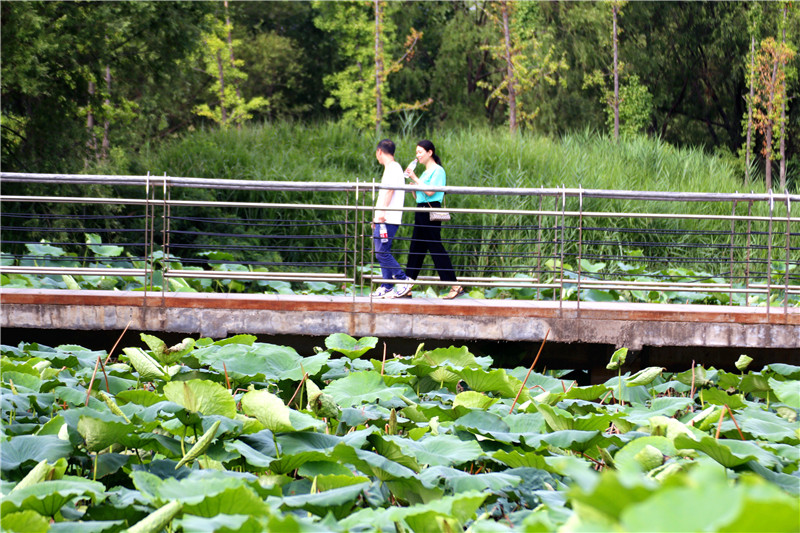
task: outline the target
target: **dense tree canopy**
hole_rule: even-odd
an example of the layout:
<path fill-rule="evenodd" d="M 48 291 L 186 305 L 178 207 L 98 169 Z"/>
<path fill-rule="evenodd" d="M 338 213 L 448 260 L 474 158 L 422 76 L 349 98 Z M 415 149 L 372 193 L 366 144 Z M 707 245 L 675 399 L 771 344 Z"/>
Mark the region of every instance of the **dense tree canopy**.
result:
<path fill-rule="evenodd" d="M 612 16 L 611 2 L 574 2 L 508 3 L 508 49 L 504 49 L 502 2 L 471 0 L 434 2 L 361 0 L 352 2 L 227 2 L 114 2 L 2 2 L 2 165 L 4 170 L 37 171 L 77 171 L 87 167 L 125 169 L 127 157 L 151 143 L 220 121 L 197 111 L 219 107 L 219 84 L 233 83 L 243 102 L 262 102 L 248 111 L 255 120 L 348 120 L 375 129 L 375 100 L 379 95 L 382 127 L 395 130 L 476 126 L 506 127 L 514 119 L 520 128 L 551 136 L 587 129 L 609 132 L 609 90 L 613 89 Z M 796 5 L 762 4 L 754 26 L 750 2 L 630 2 L 618 10 L 620 130 L 658 136 L 673 144 L 697 146 L 738 157 L 747 129 L 751 34 L 758 46 L 770 38 L 795 51 L 800 22 Z M 775 143 L 784 140 L 790 184 L 800 172 L 800 114 L 793 98 L 797 88 L 797 56 L 789 52 L 787 64 L 780 63 L 785 97 L 775 97 L 786 112 L 774 114 Z M 758 175 L 764 175 L 764 128 L 753 130 Z M 207 39 L 215 30 L 224 49 L 218 61 Z M 508 86 L 514 87 L 515 112 L 510 114 Z"/>

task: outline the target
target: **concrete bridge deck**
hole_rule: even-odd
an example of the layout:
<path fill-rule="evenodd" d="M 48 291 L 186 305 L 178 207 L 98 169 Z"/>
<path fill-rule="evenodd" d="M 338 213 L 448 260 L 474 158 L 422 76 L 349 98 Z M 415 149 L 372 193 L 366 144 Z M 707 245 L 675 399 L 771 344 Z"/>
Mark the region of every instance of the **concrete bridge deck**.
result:
<path fill-rule="evenodd" d="M 418 298 L 394 300 L 371 300 L 365 297 L 234 294 L 48 290 L 40 289 L 1 289 L 0 294 L 0 329 L 46 330 L 121 331 L 128 326 L 131 331 L 172 333 L 220 338 L 239 333 L 269 336 L 323 337 L 340 331 L 358 337 L 370 335 L 385 339 L 454 344 L 481 341 L 497 341 L 538 345 L 550 329 L 547 345 L 568 351 L 558 358 L 573 368 L 606 366 L 608 351 L 618 347 L 652 354 L 643 364 L 677 364 L 685 370 L 692 361 L 681 355 L 719 350 L 735 360 L 739 353 L 762 354 L 762 362 L 788 362 L 800 365 L 800 308 L 770 308 L 686 305 L 531 301 L 515 300 L 480 300 L 463 297 L 453 300 Z M 606 346 L 602 353 L 584 349 L 588 346 Z M 587 361 L 594 352 L 598 361 Z"/>

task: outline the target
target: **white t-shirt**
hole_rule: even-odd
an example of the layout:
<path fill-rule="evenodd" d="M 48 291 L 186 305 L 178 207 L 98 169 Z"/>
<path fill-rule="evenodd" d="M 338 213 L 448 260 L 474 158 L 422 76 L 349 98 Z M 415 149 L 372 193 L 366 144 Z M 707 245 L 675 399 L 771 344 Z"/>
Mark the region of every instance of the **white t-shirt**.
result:
<path fill-rule="evenodd" d="M 402 167 L 398 162 L 394 161 L 386 165 L 382 178 L 381 184 L 389 186 L 401 186 L 405 184 Z M 404 190 L 393 190 L 381 189 L 379 193 L 376 206 L 385 204 L 385 197 L 391 192 L 393 193 L 388 207 L 393 208 L 402 208 L 404 204 Z M 385 215 L 386 223 L 400 225 L 402 218 L 402 211 L 393 211 L 375 210 L 375 216 Z"/>

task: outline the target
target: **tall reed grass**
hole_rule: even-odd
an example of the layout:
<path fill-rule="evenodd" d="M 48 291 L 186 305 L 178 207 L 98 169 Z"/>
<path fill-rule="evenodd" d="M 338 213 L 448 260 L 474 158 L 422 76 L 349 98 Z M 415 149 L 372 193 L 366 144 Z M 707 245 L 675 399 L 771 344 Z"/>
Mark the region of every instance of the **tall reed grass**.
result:
<path fill-rule="evenodd" d="M 433 131 L 420 136 L 392 136 L 398 147 L 396 157 L 404 167 L 412 158 L 417 140 L 431 138 L 447 172 L 449 185 L 503 187 L 580 187 L 591 189 L 690 192 L 745 192 L 735 161 L 694 148 L 677 148 L 656 139 L 639 136 L 614 140 L 588 130 L 553 139 L 528 133 L 513 135 L 502 129 L 470 129 Z M 373 156 L 379 137 L 334 123 L 310 124 L 281 122 L 247 126 L 241 129 L 197 131 L 143 153 L 138 164 L 156 175 L 233 179 L 313 181 L 379 181 L 382 170 Z M 670 244 L 691 246 L 694 256 L 716 257 L 732 238 L 719 229 L 721 224 L 702 220 L 679 221 L 656 219 L 603 219 L 584 223 L 605 227 L 603 240 L 626 239 L 626 229 L 646 230 L 648 238 L 661 245 L 653 250 L 667 259 L 677 253 L 670 250 Z M 474 226 L 480 229 L 461 235 L 448 235 L 452 252 L 456 257 L 503 257 L 503 250 L 492 249 L 491 237 L 502 233 L 502 228 L 530 226 L 531 221 L 518 216 L 460 214 L 455 226 Z M 340 193 L 305 193 L 234 191 L 176 191 L 173 196 L 224 200 L 283 202 L 318 202 L 343 205 L 353 200 Z M 679 204 L 671 202 L 599 201 L 590 199 L 584 202 L 583 211 L 674 212 L 730 215 L 730 204 Z M 561 209 L 560 203 L 538 197 L 449 195 L 447 206 L 461 208 Z M 186 210 L 191 216 L 235 217 L 241 219 L 265 217 L 250 210 L 212 212 L 207 210 Z M 318 212 L 315 216 L 332 224 L 315 229 L 328 236 L 343 231 L 337 212 Z M 620 254 L 614 245 L 601 244 L 581 252 L 598 256 Z M 467 273 L 481 273 L 491 270 L 484 259 L 476 259 Z M 308 249 L 282 256 L 288 263 L 315 252 Z M 568 241 L 577 240 L 577 228 L 569 227 L 563 230 Z M 560 221 L 552 217 L 540 223 L 557 229 Z M 187 229 L 201 233 L 208 227 L 199 223 Z M 577 200 L 569 200 L 565 210 L 578 210 Z M 569 257 L 577 253 L 573 242 L 565 251 Z M 211 246 L 224 240 L 207 239 L 202 243 Z M 673 231 L 687 229 L 697 230 L 696 235 Z M 270 213 L 268 217 L 290 217 L 285 213 Z M 754 243 L 764 246 L 763 237 L 755 236 Z M 198 236 L 181 237 L 189 243 Z M 241 227 L 242 233 L 258 230 Z M 514 259 L 501 260 L 513 265 Z"/>

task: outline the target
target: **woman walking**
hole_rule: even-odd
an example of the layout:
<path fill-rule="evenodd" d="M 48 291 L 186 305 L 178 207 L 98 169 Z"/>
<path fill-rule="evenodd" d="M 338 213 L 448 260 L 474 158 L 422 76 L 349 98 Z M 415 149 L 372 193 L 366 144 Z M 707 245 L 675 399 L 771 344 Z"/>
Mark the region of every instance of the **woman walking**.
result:
<path fill-rule="evenodd" d="M 441 236 L 441 221 L 430 221 L 430 212 L 424 211 L 417 211 L 415 215 L 412 237 L 409 249 L 406 275 L 412 279 L 416 279 L 420 273 L 426 253 L 430 253 L 441 281 L 452 282 L 453 286 L 445 298 L 452 299 L 463 293 L 463 288 L 458 285 L 454 269 L 450 258 L 442 243 Z M 419 186 L 441 187 L 446 185 L 446 173 L 442 167 L 440 158 L 436 155 L 434 144 L 428 140 L 421 140 L 416 147 L 416 161 L 425 166 L 425 170 L 419 178 L 412 171 L 408 171 L 408 177 Z M 421 190 L 416 192 L 416 198 L 417 208 L 441 208 L 445 193 Z"/>

